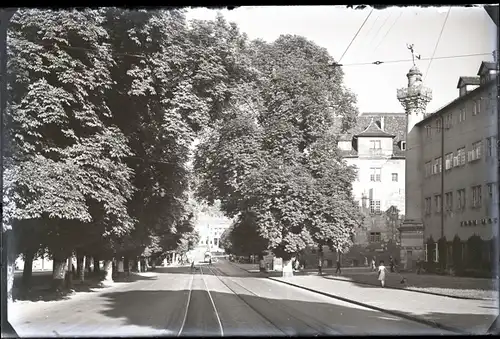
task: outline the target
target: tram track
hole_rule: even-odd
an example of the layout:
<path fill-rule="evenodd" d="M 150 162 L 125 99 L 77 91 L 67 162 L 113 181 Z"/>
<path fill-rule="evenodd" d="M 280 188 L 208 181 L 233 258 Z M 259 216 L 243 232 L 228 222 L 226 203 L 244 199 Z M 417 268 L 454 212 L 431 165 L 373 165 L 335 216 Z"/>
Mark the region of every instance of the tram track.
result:
<path fill-rule="evenodd" d="M 192 302 L 193 286 L 196 276 L 199 276 L 204 286 L 204 292 L 206 292 L 210 301 L 213 312 L 217 321 L 220 334 L 220 336 L 224 336 L 224 331 L 220 317 L 216 306 L 209 288 L 206 282 L 203 272 L 202 268 L 200 266 L 199 271 L 199 275 L 197 274 L 197 270 L 191 270 L 191 280 L 186 304 L 184 314 L 182 321 L 181 326 L 177 334 L 177 338 L 185 335 L 185 327 L 189 314 L 190 309 Z"/>
<path fill-rule="evenodd" d="M 322 336 L 335 334 L 336 335 L 343 334 L 337 330 L 333 328 L 329 325 L 315 319 L 306 314 L 295 309 L 294 310 L 295 315 L 290 313 L 289 310 L 284 307 L 278 302 L 273 302 L 261 297 L 252 291 L 231 279 L 225 273 L 218 269 L 214 269 L 213 267 L 208 267 L 208 270 L 225 286 L 246 305 L 280 332 L 287 336 L 300 334 L 293 329 L 288 331 L 282 328 L 285 326 L 279 324 L 274 320 L 267 316 L 260 310 L 249 302 L 225 281 L 220 277 L 223 276 L 229 280 L 239 288 L 249 293 L 253 297 L 264 300 L 269 304 L 280 309 L 281 314 L 284 314 L 289 321 L 292 320 L 295 325 L 302 324 L 302 327 L 309 329 L 304 334 L 315 336 Z"/>

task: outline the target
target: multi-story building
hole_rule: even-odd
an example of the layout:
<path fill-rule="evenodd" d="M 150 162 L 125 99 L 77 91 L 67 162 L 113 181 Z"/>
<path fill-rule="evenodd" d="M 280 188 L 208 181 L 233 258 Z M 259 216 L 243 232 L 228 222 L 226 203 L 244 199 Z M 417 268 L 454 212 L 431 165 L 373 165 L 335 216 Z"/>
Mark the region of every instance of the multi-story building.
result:
<path fill-rule="evenodd" d="M 460 77 L 458 84 L 458 98 L 432 114 L 412 114 L 411 139 L 408 140 L 407 165 L 413 167 L 407 170 L 407 219 L 416 220 L 415 225 L 421 222 L 421 233 L 414 233 L 414 238 L 422 243 L 424 251 L 421 253 L 428 269 L 444 271 L 448 268 L 454 268 L 456 272 L 468 269 L 488 269 L 496 266 L 498 254 L 495 250 L 495 242 L 498 237 L 498 135 L 497 68 L 495 63 L 483 62 L 479 69 L 477 77 Z"/>
<path fill-rule="evenodd" d="M 364 113 L 357 117 L 357 124 L 346 133 L 340 136 L 338 146 L 345 161 L 356 169 L 357 175 L 356 179 L 353 183 L 353 194 L 359 205 L 364 217 L 363 225 L 355 230 L 354 245 L 350 251 L 340 257 L 344 265 L 362 265 L 369 261 L 375 256 L 379 258 L 394 256 L 399 256 L 399 251 L 395 250 L 400 237 L 398 229 L 401 217 L 405 210 L 404 192 L 405 174 L 405 143 L 404 139 L 406 124 L 406 115 L 402 113 Z M 332 266 L 338 258 L 337 254 L 332 252 L 325 246 L 323 250 L 323 257 L 325 261 L 325 266 Z M 317 258 L 315 249 L 306 255 L 308 265 L 316 266 Z"/>

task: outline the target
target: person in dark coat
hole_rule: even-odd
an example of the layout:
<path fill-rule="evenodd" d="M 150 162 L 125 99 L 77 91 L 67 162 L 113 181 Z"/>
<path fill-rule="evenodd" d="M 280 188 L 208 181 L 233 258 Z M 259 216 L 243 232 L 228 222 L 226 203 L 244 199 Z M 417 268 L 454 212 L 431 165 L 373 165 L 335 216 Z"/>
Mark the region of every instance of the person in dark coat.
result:
<path fill-rule="evenodd" d="M 340 260 L 337 260 L 336 265 L 336 274 L 341 274 L 341 265 Z"/>

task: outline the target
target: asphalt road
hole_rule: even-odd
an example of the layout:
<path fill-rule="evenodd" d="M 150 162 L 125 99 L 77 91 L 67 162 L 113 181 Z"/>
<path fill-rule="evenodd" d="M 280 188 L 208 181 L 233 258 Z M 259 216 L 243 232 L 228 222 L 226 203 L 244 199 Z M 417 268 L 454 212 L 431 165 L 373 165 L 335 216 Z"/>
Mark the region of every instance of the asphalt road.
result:
<path fill-rule="evenodd" d="M 20 336 L 152 336 L 178 336 L 291 335 L 357 335 L 390 334 L 448 334 L 444 331 L 415 322 L 350 304 L 251 274 L 224 261 L 220 261 L 210 266 L 201 264 L 193 272 L 189 267 L 169 268 L 158 268 L 153 277 L 145 277 L 141 280 L 129 283 L 120 283 L 112 287 L 88 293 L 81 293 L 68 300 L 48 302 L 16 302 L 9 311 L 9 320 Z"/>

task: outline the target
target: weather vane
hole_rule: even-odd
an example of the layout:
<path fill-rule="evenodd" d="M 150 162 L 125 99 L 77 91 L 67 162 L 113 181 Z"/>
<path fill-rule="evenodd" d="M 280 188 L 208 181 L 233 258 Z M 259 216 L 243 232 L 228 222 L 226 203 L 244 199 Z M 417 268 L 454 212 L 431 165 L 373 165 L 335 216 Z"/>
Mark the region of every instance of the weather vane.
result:
<path fill-rule="evenodd" d="M 414 66 L 416 66 L 415 62 L 415 58 L 417 58 L 419 61 L 421 58 L 421 56 L 420 55 L 415 53 L 414 48 L 414 44 L 407 44 L 407 48 L 411 51 L 412 55 L 412 61 Z"/>

